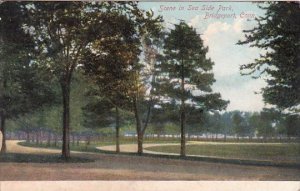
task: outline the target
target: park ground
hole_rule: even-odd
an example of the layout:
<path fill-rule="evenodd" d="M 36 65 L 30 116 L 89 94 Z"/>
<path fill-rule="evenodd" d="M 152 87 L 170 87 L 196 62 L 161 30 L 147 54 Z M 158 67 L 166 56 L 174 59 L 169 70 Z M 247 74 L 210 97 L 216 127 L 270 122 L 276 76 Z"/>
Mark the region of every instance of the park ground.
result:
<path fill-rule="evenodd" d="M 60 150 L 56 149 L 28 147 L 20 145 L 18 141 L 9 140 L 7 143 L 8 149 L 8 153 L 0 161 L 0 181 L 19 180 L 296 180 L 300 181 L 300 169 L 292 167 L 261 166 L 232 164 L 216 162 L 209 162 L 188 160 L 151 156 L 138 156 L 131 154 L 114 154 L 102 152 L 86 152 L 72 151 L 72 161 L 66 163 L 59 160 Z"/>

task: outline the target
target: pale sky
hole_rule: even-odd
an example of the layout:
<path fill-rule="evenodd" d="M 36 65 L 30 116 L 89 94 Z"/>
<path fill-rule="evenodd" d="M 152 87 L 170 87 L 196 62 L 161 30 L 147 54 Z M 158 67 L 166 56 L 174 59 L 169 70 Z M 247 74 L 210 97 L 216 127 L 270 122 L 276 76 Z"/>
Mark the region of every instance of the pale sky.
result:
<path fill-rule="evenodd" d="M 244 38 L 242 30 L 251 29 L 257 24 L 252 17 L 262 16 L 264 12 L 258 8 L 256 4 L 249 2 L 140 2 L 140 7 L 146 10 L 152 9 L 156 15 L 162 15 L 164 19 L 167 28 L 172 28 L 173 24 L 178 23 L 180 18 L 196 29 L 204 41 L 205 46 L 208 46 L 209 50 L 207 56 L 215 63 L 213 70 L 216 81 L 213 86 L 213 91 L 221 93 L 223 99 L 231 101 L 226 111 L 236 110 L 249 111 L 260 111 L 264 106 L 263 100 L 261 94 L 255 94 L 255 92 L 259 92 L 266 84 L 263 79 L 253 79 L 249 76 L 240 76 L 239 66 L 245 64 L 253 62 L 255 58 L 259 58 L 260 50 L 255 48 L 251 48 L 247 45 L 235 45 L 239 40 Z M 192 6 L 194 10 L 187 10 Z M 179 6 L 184 9 L 179 10 Z"/>

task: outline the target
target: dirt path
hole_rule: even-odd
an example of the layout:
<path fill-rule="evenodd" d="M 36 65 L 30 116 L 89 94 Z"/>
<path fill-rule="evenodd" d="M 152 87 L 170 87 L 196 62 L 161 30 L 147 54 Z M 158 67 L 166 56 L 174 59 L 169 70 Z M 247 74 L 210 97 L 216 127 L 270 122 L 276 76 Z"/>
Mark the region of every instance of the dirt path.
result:
<path fill-rule="evenodd" d="M 94 162 L 84 163 L 47 163 L 31 162 L 27 163 L 5 162 L 0 162 L 0 181 L 9 180 L 296 180 L 300 181 L 300 169 L 269 167 L 245 166 L 228 164 L 181 160 L 140 156 L 134 156 L 111 154 L 72 153 L 72 156 L 77 156 L 89 158 L 94 160 Z M 16 141 L 8 141 L 7 143 L 9 152 L 27 153 L 34 154 L 54 154 L 61 152 L 58 150 L 33 148 L 25 147 L 18 145 Z"/>
<path fill-rule="evenodd" d="M 232 143 L 216 142 L 212 142 L 194 141 L 189 141 L 185 144 L 188 145 L 199 145 L 203 144 L 218 145 L 231 145 L 236 144 L 255 145 L 262 145 L 260 144 L 268 145 L 272 145 L 283 144 L 281 143 Z M 148 143 L 144 143 L 143 146 L 143 151 L 144 153 L 155 154 L 162 154 L 175 155 L 179 155 L 179 153 L 169 153 L 153 151 L 146 149 L 150 147 L 162 146 L 181 145 L 178 143 L 162 143 L 158 144 Z M 121 152 L 136 153 L 137 151 L 137 144 L 121 144 L 120 147 Z M 116 146 L 114 145 L 108 145 L 106 146 L 96 147 L 97 149 L 105 151 L 114 151 L 116 150 Z M 210 156 L 198 155 L 189 155 L 187 156 L 204 157 L 208 157 Z"/>
<path fill-rule="evenodd" d="M 28 147 L 22 146 L 17 143 L 21 141 L 13 140 L 9 140 L 11 141 L 7 141 L 7 152 L 10 153 L 19 153 L 28 154 L 26 153 L 35 154 L 56 154 L 60 153 L 60 151 L 55 149 L 40 148 Z"/>
<path fill-rule="evenodd" d="M 158 152 L 147 150 L 148 147 L 163 146 L 178 145 L 180 144 L 174 143 L 170 143 L 158 144 L 154 144 L 144 143 L 143 146 L 143 151 L 144 153 L 155 154 L 165 154 L 167 153 L 160 152 Z M 138 152 L 137 151 L 137 144 L 123 144 L 119 146 L 121 147 L 120 148 L 121 152 L 134 153 Z M 116 146 L 114 145 L 108 145 L 106 146 L 96 147 L 97 149 L 105 151 L 114 151 L 116 150 Z M 170 155 L 179 155 L 176 153 L 168 153 Z"/>

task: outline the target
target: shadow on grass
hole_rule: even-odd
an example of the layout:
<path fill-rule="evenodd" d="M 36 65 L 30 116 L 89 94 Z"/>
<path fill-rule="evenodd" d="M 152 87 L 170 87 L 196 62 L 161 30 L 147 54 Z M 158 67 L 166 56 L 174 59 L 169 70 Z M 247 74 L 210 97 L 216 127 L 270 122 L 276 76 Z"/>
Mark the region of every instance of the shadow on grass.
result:
<path fill-rule="evenodd" d="M 78 157 L 74 157 L 74 156 L 67 160 L 64 159 L 59 156 L 61 155 L 57 155 L 51 154 L 53 155 L 47 154 L 42 155 L 34 154 L 29 154 L 11 153 L 7 153 L 5 154 L 1 154 L 0 157 L 0 162 L 7 162 L 26 163 L 85 163 L 94 162 L 94 160 L 85 158 Z"/>
<path fill-rule="evenodd" d="M 156 154 L 146 153 L 141 154 L 125 152 L 120 152 L 119 155 L 136 156 L 141 156 L 155 158 L 168 159 L 183 160 L 194 161 L 211 162 L 215 163 L 234 164 L 238 165 L 257 166 L 261 166 L 280 167 L 287 168 L 300 169 L 300 163 L 296 163 L 292 162 L 288 163 L 288 162 L 265 161 L 263 160 L 239 159 L 221 158 L 215 157 L 197 156 L 187 156 L 183 157 L 178 155 Z M 106 154 L 117 154 L 115 151 L 109 151 L 99 150 L 98 152 Z"/>

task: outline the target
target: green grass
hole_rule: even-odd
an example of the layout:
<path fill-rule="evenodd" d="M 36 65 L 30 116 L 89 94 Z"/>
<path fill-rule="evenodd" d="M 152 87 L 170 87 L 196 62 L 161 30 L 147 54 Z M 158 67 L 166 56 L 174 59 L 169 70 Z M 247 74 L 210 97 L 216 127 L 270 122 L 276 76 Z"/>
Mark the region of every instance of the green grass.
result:
<path fill-rule="evenodd" d="M 300 143 L 293 143 L 287 144 L 289 143 L 275 144 L 242 144 L 236 143 L 238 144 L 212 144 L 190 145 L 186 145 L 186 151 L 187 155 L 200 155 L 218 157 L 231 158 L 248 159 L 269 160 L 292 161 L 296 161 L 300 159 Z M 174 146 L 166 146 L 152 147 L 148 147 L 147 150 L 162 152 L 169 153 L 180 153 L 180 145 Z"/>
<path fill-rule="evenodd" d="M 201 155 L 206 156 L 226 158 L 249 159 L 280 161 L 297 162 L 300 160 L 300 143 L 252 143 L 246 144 L 239 142 L 235 142 L 235 144 L 231 144 L 227 142 L 204 142 L 200 145 L 187 145 L 187 155 Z M 108 137 L 97 141 L 93 141 L 88 145 L 84 142 L 80 142 L 79 145 L 71 143 L 70 142 L 70 147 L 72 151 L 107 153 L 105 151 L 101 151 L 95 148 L 97 147 L 109 145 L 115 145 L 115 141 L 113 137 Z M 170 146 L 148 147 L 147 150 L 162 152 L 166 153 L 180 153 L 180 148 L 179 144 L 174 146 Z M 143 143 L 180 143 L 180 139 L 172 138 L 145 138 Z M 23 142 L 19 144 L 24 146 L 37 147 L 48 148 L 61 149 L 61 145 L 60 141 L 55 147 L 52 142 L 50 146 L 45 142 L 40 144 Z M 120 140 L 120 144 L 136 144 L 136 139 L 134 138 L 122 137 Z"/>

